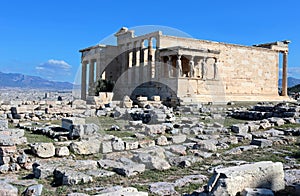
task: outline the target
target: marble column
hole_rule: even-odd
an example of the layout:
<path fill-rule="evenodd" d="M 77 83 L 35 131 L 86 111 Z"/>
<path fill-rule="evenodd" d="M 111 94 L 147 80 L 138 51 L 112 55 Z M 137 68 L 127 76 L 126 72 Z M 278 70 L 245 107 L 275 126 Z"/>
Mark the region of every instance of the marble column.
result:
<path fill-rule="evenodd" d="M 156 45 L 154 52 L 154 60 L 153 64 L 155 67 L 155 76 L 159 78 L 161 78 L 163 76 L 164 78 L 164 64 L 160 57 L 159 53 L 159 49 L 157 45 L 157 42 Z"/>
<path fill-rule="evenodd" d="M 144 52 L 145 54 L 144 47 L 144 43 L 145 42 L 141 41 L 140 46 L 140 67 L 141 65 L 144 66 L 145 60 L 145 56 Z"/>
<path fill-rule="evenodd" d="M 81 84 L 81 98 L 82 100 L 86 100 L 86 81 L 87 67 L 87 63 L 88 62 L 84 61 L 82 63 L 82 69 Z"/>
<path fill-rule="evenodd" d="M 134 48 L 135 58 L 135 74 L 134 78 L 135 84 L 138 84 L 140 75 L 139 74 L 140 58 L 140 44 L 139 42 L 135 42 Z"/>
<path fill-rule="evenodd" d="M 172 56 L 170 56 L 172 55 L 168 56 L 167 66 L 168 70 L 168 76 L 169 78 L 174 76 L 173 71 L 172 60 Z"/>
<path fill-rule="evenodd" d="M 125 72 L 127 71 L 128 67 L 128 56 L 127 49 L 126 45 L 123 45 L 122 48 L 122 56 L 121 60 L 122 58 L 121 62 L 122 66 L 121 68 L 122 72 L 121 70 L 122 75 L 121 75 L 122 77 L 121 79 L 122 81 L 123 84 L 126 80 L 127 82 L 127 74 Z"/>
<path fill-rule="evenodd" d="M 154 78 L 155 74 L 155 72 L 153 66 L 153 51 L 152 44 L 153 46 L 152 38 L 149 38 L 148 41 L 148 63 L 149 67 L 148 71 L 149 71 L 148 75 L 149 79 Z"/>
<path fill-rule="evenodd" d="M 127 45 L 128 59 L 128 67 L 131 68 L 134 64 L 133 59 L 134 61 L 133 57 L 134 59 L 133 54 L 133 47 L 132 43 Z"/>
<path fill-rule="evenodd" d="M 214 79 L 217 80 L 218 78 L 218 67 L 219 65 L 218 60 L 216 57 L 215 60 L 213 67 L 214 69 Z"/>
<path fill-rule="evenodd" d="M 205 80 L 206 80 L 207 76 L 207 68 L 206 59 L 207 61 L 206 57 L 204 57 L 201 64 L 202 74 L 202 79 Z"/>
<path fill-rule="evenodd" d="M 132 69 L 131 70 L 132 66 L 132 50 L 131 45 L 129 42 L 126 47 L 126 65 L 127 63 L 126 70 L 126 74 L 127 74 L 126 78 L 127 84 L 130 84 L 131 82 L 132 73 L 131 75 Z"/>
<path fill-rule="evenodd" d="M 141 80 L 141 82 L 144 76 L 144 72 L 145 60 L 145 56 L 144 52 L 145 54 L 144 47 L 144 40 L 141 40 L 139 49 L 140 53 L 139 52 L 140 56 L 139 61 L 140 61 L 139 66 L 139 80 Z"/>
<path fill-rule="evenodd" d="M 96 81 L 97 83 L 99 79 L 100 81 L 101 75 L 101 63 L 100 65 L 101 61 L 100 59 L 102 58 L 97 58 L 96 63 Z"/>
<path fill-rule="evenodd" d="M 164 56 L 160 57 L 161 66 L 160 64 L 161 67 L 161 71 L 162 75 L 161 73 L 162 78 L 166 78 L 166 72 L 167 64 L 168 63 L 164 62 L 164 57 L 162 57 Z"/>
<path fill-rule="evenodd" d="M 286 51 L 284 52 L 283 53 L 283 64 L 282 79 L 282 96 L 286 96 L 288 95 L 287 92 L 287 74 L 288 58 L 288 52 Z"/>
<path fill-rule="evenodd" d="M 148 39 L 148 61 L 153 61 L 153 53 L 152 55 L 153 51 L 153 47 L 152 49 L 153 42 L 152 44 L 152 38 Z"/>
<path fill-rule="evenodd" d="M 93 96 L 95 95 L 94 86 L 95 81 L 94 79 L 95 75 L 94 77 L 95 67 L 94 69 L 95 64 L 95 60 L 93 59 L 94 60 L 90 60 L 89 63 L 89 79 L 88 92 L 89 96 Z"/>
<path fill-rule="evenodd" d="M 140 44 L 138 41 L 135 46 L 135 54 L 136 60 L 135 58 L 136 62 L 135 65 L 138 66 L 140 65 L 140 51 L 141 47 L 140 49 Z"/>

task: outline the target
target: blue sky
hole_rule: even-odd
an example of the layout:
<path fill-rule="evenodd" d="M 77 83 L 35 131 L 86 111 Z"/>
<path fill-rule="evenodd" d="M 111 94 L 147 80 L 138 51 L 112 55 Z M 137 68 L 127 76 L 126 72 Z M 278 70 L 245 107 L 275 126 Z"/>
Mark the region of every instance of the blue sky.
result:
<path fill-rule="evenodd" d="M 65 0 L 26 0 L 6 0 L 1 2 L 0 11 L 0 71 L 21 73 L 41 76 L 52 80 L 73 82 L 77 71 L 80 65 L 80 54 L 78 50 L 98 43 L 106 37 L 111 35 L 123 26 L 132 27 L 144 25 L 158 25 L 167 26 L 181 30 L 194 37 L 194 38 L 239 44 L 250 45 L 288 39 L 292 41 L 290 45 L 289 64 L 289 76 L 300 77 L 300 1 L 294 0 L 254 0 L 242 1 L 238 0 L 214 1 L 191 0 L 179 1 L 170 0 L 160 1 L 153 0 L 149 1 L 111 1 L 91 0 L 87 1 Z"/>

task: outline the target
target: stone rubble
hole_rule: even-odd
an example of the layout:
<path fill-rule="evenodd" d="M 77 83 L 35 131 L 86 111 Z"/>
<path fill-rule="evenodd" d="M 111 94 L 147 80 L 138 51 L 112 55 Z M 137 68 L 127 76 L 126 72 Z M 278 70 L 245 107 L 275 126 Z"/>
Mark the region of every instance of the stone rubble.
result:
<path fill-rule="evenodd" d="M 206 176 L 202 175 L 189 175 L 178 179 L 173 182 L 159 182 L 151 183 L 149 186 L 149 190 L 152 194 L 161 195 L 179 195 L 179 193 L 174 189 L 178 187 L 183 187 L 189 184 L 201 184 L 206 181 L 208 180 Z"/>
<path fill-rule="evenodd" d="M 54 143 L 33 143 L 35 144 L 31 144 L 31 149 L 34 154 L 41 158 L 49 158 L 54 156 L 55 154 L 55 148 L 53 144 Z"/>
<path fill-rule="evenodd" d="M 38 196 L 42 195 L 43 185 L 41 184 L 36 184 L 38 185 L 33 185 L 27 188 L 24 192 L 24 196 Z"/>
<path fill-rule="evenodd" d="M 247 151 L 254 152 L 259 149 L 270 149 L 274 146 L 297 143 L 296 137 L 300 136 L 300 128 L 281 128 L 282 126 L 295 123 L 299 121 L 300 106 L 290 106 L 286 104 L 268 105 L 257 105 L 248 110 L 230 105 L 231 108 L 221 107 L 206 107 L 202 105 L 187 105 L 176 108 L 168 108 L 162 105 L 156 96 L 153 102 L 139 97 L 140 107 L 136 107 L 129 97 L 125 97 L 122 103 L 113 103 L 109 104 L 96 101 L 97 105 L 90 105 L 81 100 L 61 101 L 40 100 L 35 102 L 23 101 L 0 103 L 0 113 L 3 117 L 0 121 L 0 173 L 6 174 L 23 170 L 32 169 L 32 174 L 35 178 L 42 179 L 53 177 L 55 186 L 64 186 L 91 183 L 115 175 L 119 175 L 129 178 L 138 176 L 148 170 L 160 172 L 168 170 L 172 167 L 190 168 L 197 163 L 205 163 L 206 159 L 216 159 L 228 155 L 240 155 Z M 216 168 L 212 177 L 209 181 L 207 176 L 199 174 L 192 174 L 173 181 L 159 182 L 150 182 L 148 191 L 152 194 L 165 195 L 179 195 L 177 189 L 192 184 L 203 184 L 208 181 L 207 190 L 200 193 L 207 194 L 254 194 L 259 191 L 267 195 L 273 191 L 277 192 L 287 187 L 298 188 L 295 184 L 299 182 L 298 170 L 283 168 L 281 163 L 262 162 L 237 165 L 233 168 Z M 114 188 L 96 193 L 100 195 L 148 195 L 148 193 L 139 191 L 131 187 Z M 95 122 L 88 121 L 86 117 L 97 118 L 101 118 L 126 121 L 125 125 L 111 124 L 107 131 Z M 46 142 L 28 143 L 24 133 L 36 134 L 51 138 L 54 142 Z M 242 123 L 235 123 L 229 127 L 222 125 L 228 116 L 248 120 Z M 43 186 L 28 186 L 26 191 L 42 192 Z M 42 121 L 61 121 L 61 126 Z M 266 180 L 266 175 L 272 175 L 273 185 Z M 31 148 L 26 151 L 18 148 L 25 144 Z M 124 132 L 131 133 L 131 136 L 118 136 Z M 4 187 L 14 186 L 7 182 L 2 182 Z M 254 183 L 260 180 L 266 182 L 262 185 Z M 96 161 L 89 158 L 94 156 L 100 157 Z M 11 124 L 19 128 L 10 128 Z M 81 160 L 87 156 L 89 160 Z M 285 172 L 286 184 L 283 180 Z M 225 189 L 221 184 L 227 184 Z M 238 182 L 239 186 L 233 186 Z M 75 195 L 80 193 L 68 194 Z"/>
<path fill-rule="evenodd" d="M 288 103 L 280 103 L 276 105 L 266 104 L 252 106 L 254 107 L 250 110 L 238 110 L 233 112 L 232 115 L 233 117 L 242 119 L 251 120 L 257 120 L 268 119 L 268 117 L 272 121 L 278 125 L 282 125 L 285 118 L 292 118 L 299 117 L 300 106 L 290 107 L 286 104 Z"/>
<path fill-rule="evenodd" d="M 130 187 L 114 186 L 116 187 L 111 187 L 101 191 L 99 194 L 96 195 L 101 196 L 121 196 L 119 195 L 126 196 L 148 196 L 148 193 L 146 192 L 139 191 L 135 188 L 134 187 Z"/>
<path fill-rule="evenodd" d="M 7 196 L 18 196 L 18 189 L 10 184 L 3 181 L 0 181 L 0 187 L 1 187 L 0 191 L 0 195 Z"/>
<path fill-rule="evenodd" d="M 173 183 L 165 182 L 158 182 L 150 184 L 150 186 L 149 191 L 154 194 L 161 195 L 178 195 L 178 193 L 175 189 L 175 187 Z"/>

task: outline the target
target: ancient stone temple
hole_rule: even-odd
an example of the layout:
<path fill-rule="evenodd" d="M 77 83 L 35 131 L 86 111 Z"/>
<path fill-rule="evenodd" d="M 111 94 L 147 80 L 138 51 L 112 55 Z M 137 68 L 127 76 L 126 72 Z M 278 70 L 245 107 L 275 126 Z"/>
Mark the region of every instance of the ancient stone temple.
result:
<path fill-rule="evenodd" d="M 82 54 L 81 60 L 82 68 L 81 99 L 86 100 L 87 96 L 95 96 L 95 82 L 100 79 L 110 80 L 115 83 L 113 100 L 121 100 L 126 94 L 133 99 L 138 96 L 145 96 L 150 97 L 158 94 L 164 100 L 179 100 L 183 102 L 215 102 L 238 101 L 272 101 L 288 99 L 287 94 L 287 58 L 289 41 L 279 41 L 271 43 L 247 46 L 209 41 L 165 35 L 160 31 L 153 32 L 139 36 L 135 36 L 133 31 L 123 27 L 115 34 L 117 40 L 117 45 L 96 45 L 80 50 Z M 278 95 L 279 55 L 282 55 L 283 78 L 282 87 L 282 94 Z"/>

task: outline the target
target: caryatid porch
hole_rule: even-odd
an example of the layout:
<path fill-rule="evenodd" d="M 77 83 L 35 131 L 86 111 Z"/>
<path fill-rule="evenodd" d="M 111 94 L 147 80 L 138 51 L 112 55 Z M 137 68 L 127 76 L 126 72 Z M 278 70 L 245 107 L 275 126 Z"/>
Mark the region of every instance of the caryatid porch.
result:
<path fill-rule="evenodd" d="M 206 80 L 218 80 L 218 58 L 220 51 L 204 49 L 194 49 L 177 46 L 178 47 L 173 47 L 162 49 L 161 48 L 159 52 L 161 60 L 164 64 L 164 67 L 168 69 L 164 73 L 169 77 L 175 77 L 182 78 L 186 77 L 190 78 Z"/>

